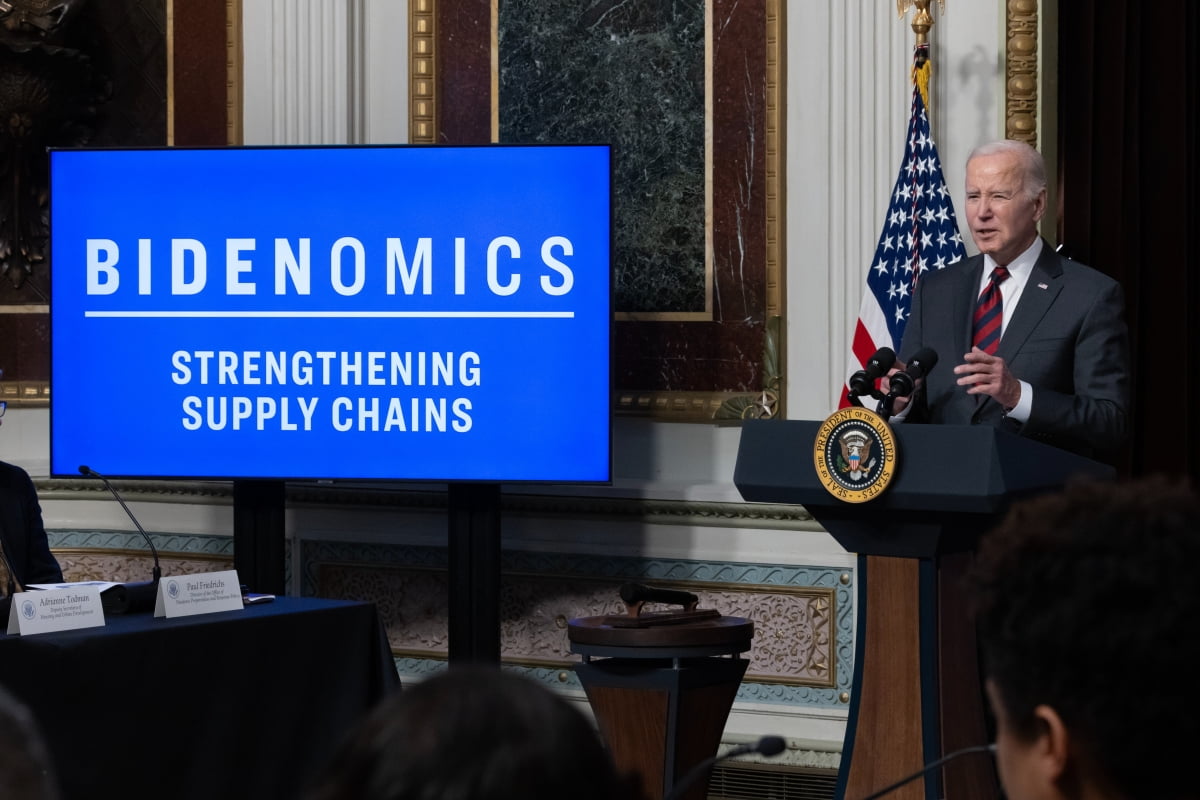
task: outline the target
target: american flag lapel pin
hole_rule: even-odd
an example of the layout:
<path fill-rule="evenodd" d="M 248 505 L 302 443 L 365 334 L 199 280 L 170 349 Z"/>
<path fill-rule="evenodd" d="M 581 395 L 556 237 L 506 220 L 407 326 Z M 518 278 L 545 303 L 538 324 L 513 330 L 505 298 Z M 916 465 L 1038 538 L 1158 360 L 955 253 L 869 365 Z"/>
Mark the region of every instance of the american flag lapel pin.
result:
<path fill-rule="evenodd" d="M 1038 283 L 1037 285 L 1039 289 L 1045 290 L 1048 289 L 1048 285 L 1045 283 Z"/>

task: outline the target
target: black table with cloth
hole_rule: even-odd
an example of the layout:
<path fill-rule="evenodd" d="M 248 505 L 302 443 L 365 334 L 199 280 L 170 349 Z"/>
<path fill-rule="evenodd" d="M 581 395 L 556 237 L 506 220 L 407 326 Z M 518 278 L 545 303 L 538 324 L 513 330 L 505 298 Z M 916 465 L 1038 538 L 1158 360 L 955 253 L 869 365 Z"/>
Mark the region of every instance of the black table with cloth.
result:
<path fill-rule="evenodd" d="M 357 721 L 400 683 L 374 604 L 281 597 L 270 603 L 248 606 L 242 610 L 168 619 L 139 614 L 107 617 L 106 627 L 20 637 L 0 634 L 0 681 L 31 708 L 43 729 L 65 799 L 103 797 L 140 798 L 295 798 Z"/>

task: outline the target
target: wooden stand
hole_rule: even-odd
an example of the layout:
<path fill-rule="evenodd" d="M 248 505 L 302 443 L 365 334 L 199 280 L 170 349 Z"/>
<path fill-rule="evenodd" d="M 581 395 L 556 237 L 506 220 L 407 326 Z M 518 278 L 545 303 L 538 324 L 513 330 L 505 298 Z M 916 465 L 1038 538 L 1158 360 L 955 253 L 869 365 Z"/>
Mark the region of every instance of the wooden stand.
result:
<path fill-rule="evenodd" d="M 583 655 L 584 661 L 576 667 L 603 736 L 619 769 L 639 775 L 644 800 L 661 800 L 691 768 L 717 753 L 724 727 L 749 661 L 735 656 L 749 650 L 754 624 L 742 618 L 722 617 L 659 628 L 622 628 L 609 625 L 606 616 L 571 620 L 568 630 L 572 651 Z M 698 780 L 679 800 L 701 800 L 706 794 L 707 782 Z"/>

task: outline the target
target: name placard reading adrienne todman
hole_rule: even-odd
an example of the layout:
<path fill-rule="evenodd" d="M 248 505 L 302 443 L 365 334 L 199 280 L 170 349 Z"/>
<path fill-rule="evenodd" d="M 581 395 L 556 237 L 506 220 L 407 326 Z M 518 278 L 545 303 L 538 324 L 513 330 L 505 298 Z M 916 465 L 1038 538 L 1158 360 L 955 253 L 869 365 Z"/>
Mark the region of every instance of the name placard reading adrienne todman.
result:
<path fill-rule="evenodd" d="M 612 338 L 611 155 L 608 146 L 558 146 L 245 148 L 53 151 L 51 157 L 52 282 L 52 473 L 74 474 L 79 463 L 100 463 L 106 475 L 127 476 L 605 482 L 611 478 L 611 344 Z"/>
<path fill-rule="evenodd" d="M 242 609 L 244 605 L 241 589 L 236 570 L 165 577 L 160 579 L 156 596 L 154 616 L 167 618 Z"/>
<path fill-rule="evenodd" d="M 35 634 L 103 626 L 105 622 L 99 588 L 94 585 L 78 585 L 59 589 L 19 592 L 12 596 L 7 630 L 9 634 L 18 633 L 23 636 Z"/>

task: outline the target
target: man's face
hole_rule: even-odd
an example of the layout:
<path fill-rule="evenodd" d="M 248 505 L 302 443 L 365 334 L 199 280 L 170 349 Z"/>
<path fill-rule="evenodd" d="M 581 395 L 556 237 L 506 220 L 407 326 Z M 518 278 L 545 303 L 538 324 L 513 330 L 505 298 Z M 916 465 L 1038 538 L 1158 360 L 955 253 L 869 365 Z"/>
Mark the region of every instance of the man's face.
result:
<path fill-rule="evenodd" d="M 1001 784 L 1008 800 L 1038 800 L 1054 797 L 1053 786 L 1045 783 L 1034 759 L 1035 744 L 1018 735 L 1013 728 L 995 685 L 990 680 L 985 683 L 986 693 L 996 721 L 996 763 Z"/>
<path fill-rule="evenodd" d="M 1019 157 L 1012 153 L 997 153 L 972 159 L 967 165 L 966 189 L 968 222 L 974 240 L 980 251 L 991 255 L 997 264 L 1006 266 L 1031 245 L 1037 236 L 1037 225 L 1045 210 L 1046 198 L 1044 190 L 1031 199 L 1023 187 L 1023 174 Z"/>

